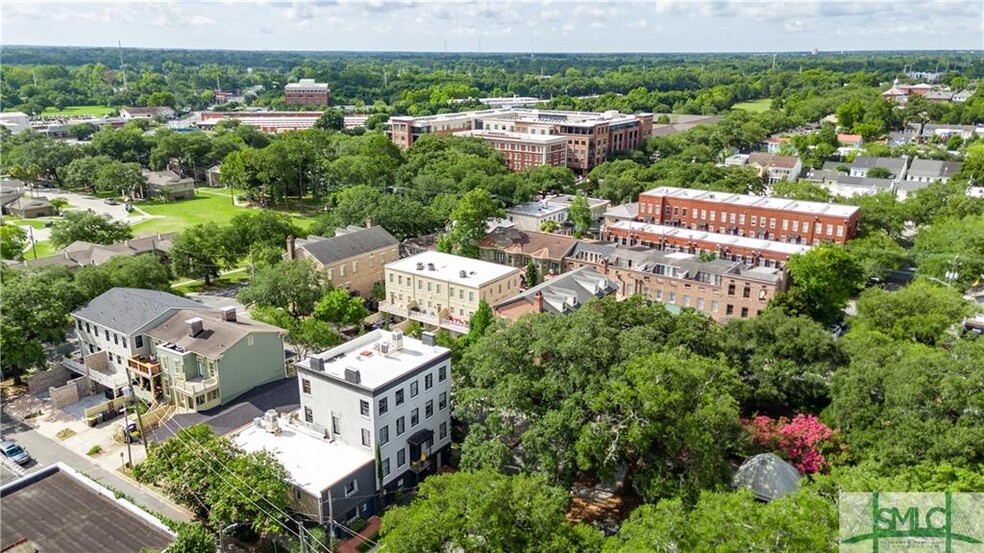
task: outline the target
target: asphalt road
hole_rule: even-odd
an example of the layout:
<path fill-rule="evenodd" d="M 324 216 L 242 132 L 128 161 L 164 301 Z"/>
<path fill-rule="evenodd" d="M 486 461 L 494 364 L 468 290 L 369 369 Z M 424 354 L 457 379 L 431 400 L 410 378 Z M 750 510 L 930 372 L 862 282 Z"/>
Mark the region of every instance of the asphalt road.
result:
<path fill-rule="evenodd" d="M 43 467 L 60 461 L 84 474 L 91 479 L 128 496 L 137 504 L 171 519 L 182 521 L 190 521 L 191 517 L 189 513 L 154 494 L 146 491 L 134 483 L 100 467 L 88 460 L 57 443 L 39 434 L 29 426 L 11 417 L 4 411 L 2 415 L 2 424 L 0 430 L 4 439 L 15 440 L 31 454 L 34 460 L 25 467 L 28 473 L 36 471 Z M 10 479 L 11 473 L 5 466 L 2 470 L 3 481 Z"/>

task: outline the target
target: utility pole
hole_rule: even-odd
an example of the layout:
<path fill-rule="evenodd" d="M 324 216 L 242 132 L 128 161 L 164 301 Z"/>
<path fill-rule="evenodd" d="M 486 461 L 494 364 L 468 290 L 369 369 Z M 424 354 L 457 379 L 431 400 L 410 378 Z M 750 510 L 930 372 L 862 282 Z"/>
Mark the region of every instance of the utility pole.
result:
<path fill-rule="evenodd" d="M 149 453 L 147 443 L 147 438 L 145 434 L 141 414 L 135 405 L 135 412 L 141 439 L 141 442 L 145 451 L 145 456 L 149 457 Z M 136 396 L 133 390 L 133 382 L 128 363 L 125 368 L 127 379 L 131 389 L 132 397 L 136 400 Z M 152 378 L 151 381 L 151 394 L 154 394 Z M 124 405 L 124 414 L 126 409 Z M 128 441 L 128 448 L 129 446 L 129 439 Z"/>
<path fill-rule="evenodd" d="M 125 403 L 123 407 L 124 421 L 124 426 L 123 437 L 127 447 L 127 453 L 128 463 L 131 468 L 133 467 L 132 454 L 129 431 L 129 423 L 127 410 Z M 132 386 L 129 391 L 132 395 Z"/>
<path fill-rule="evenodd" d="M 331 488 L 328 491 L 329 524 L 328 538 L 329 540 L 329 551 L 335 551 L 335 520 L 333 514 L 333 502 Z"/>

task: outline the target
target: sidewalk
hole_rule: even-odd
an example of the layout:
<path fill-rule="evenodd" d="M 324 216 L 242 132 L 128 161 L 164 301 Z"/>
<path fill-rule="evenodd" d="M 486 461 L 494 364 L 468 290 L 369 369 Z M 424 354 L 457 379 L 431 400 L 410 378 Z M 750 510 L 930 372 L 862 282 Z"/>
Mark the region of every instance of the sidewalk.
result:
<path fill-rule="evenodd" d="M 360 553 L 358 548 L 365 540 L 365 538 L 372 536 L 377 533 L 381 525 L 381 521 L 377 516 L 373 516 L 368 520 L 368 524 L 366 528 L 360 532 L 358 532 L 359 536 L 351 538 L 340 543 L 338 549 L 338 553 Z M 378 539 L 374 538 L 372 542 L 378 542 Z"/>

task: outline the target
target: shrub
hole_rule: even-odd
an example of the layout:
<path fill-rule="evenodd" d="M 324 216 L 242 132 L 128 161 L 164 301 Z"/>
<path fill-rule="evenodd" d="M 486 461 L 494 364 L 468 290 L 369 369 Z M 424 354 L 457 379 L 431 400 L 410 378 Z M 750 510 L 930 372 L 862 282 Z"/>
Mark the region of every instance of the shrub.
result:
<path fill-rule="evenodd" d="M 93 446 L 88 450 L 87 455 L 90 456 L 94 456 L 102 452 L 103 450 L 101 446 L 97 444 Z"/>

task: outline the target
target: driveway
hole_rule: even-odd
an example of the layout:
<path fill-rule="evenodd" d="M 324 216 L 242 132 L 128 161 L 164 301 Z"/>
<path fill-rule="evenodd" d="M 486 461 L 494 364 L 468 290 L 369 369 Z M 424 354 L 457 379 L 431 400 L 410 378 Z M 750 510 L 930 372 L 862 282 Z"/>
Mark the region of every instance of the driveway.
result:
<path fill-rule="evenodd" d="M 203 412 L 179 414 L 172 416 L 168 422 L 148 434 L 148 441 L 164 441 L 182 428 L 202 423 L 209 425 L 217 435 L 225 435 L 252 422 L 257 417 L 261 417 L 268 409 L 274 409 L 282 414 L 296 410 L 300 407 L 297 378 L 286 378 L 256 388 L 236 399 L 232 403 Z"/>

